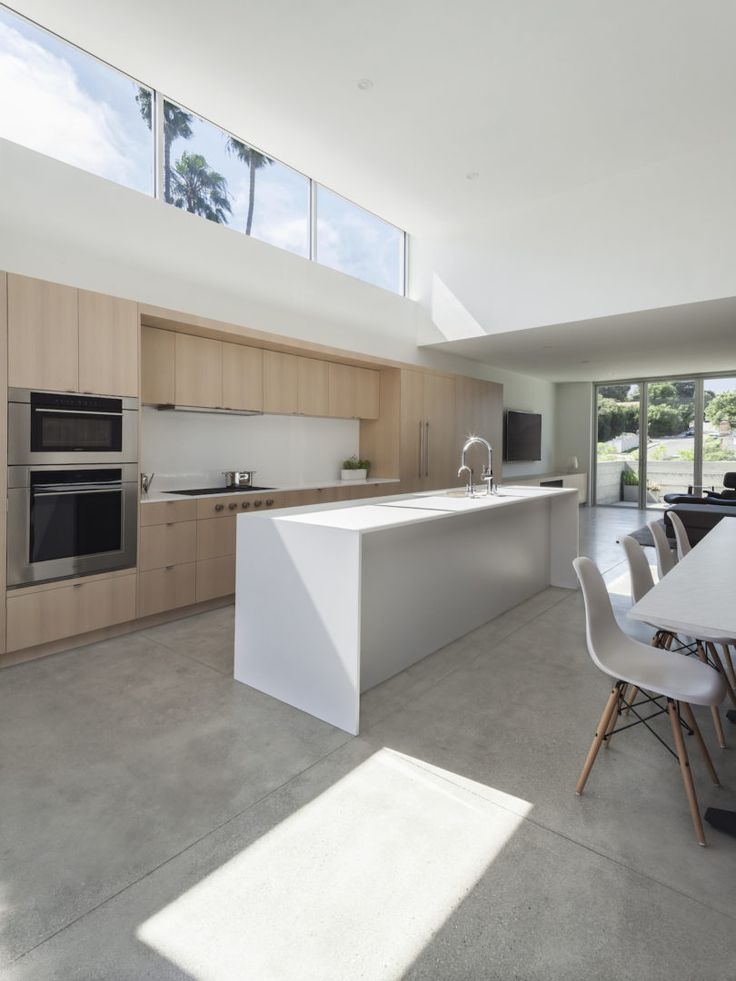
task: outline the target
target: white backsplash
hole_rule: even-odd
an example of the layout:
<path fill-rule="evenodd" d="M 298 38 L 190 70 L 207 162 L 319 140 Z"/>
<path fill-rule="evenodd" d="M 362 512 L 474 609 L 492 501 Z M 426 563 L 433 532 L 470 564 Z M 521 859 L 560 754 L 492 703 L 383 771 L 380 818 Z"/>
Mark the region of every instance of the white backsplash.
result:
<path fill-rule="evenodd" d="M 351 420 L 272 415 L 250 416 L 164 411 L 145 406 L 142 411 L 141 471 L 164 475 L 200 474 L 242 469 L 256 470 L 256 483 L 283 486 L 339 480 L 341 462 L 359 450 L 359 421 Z"/>

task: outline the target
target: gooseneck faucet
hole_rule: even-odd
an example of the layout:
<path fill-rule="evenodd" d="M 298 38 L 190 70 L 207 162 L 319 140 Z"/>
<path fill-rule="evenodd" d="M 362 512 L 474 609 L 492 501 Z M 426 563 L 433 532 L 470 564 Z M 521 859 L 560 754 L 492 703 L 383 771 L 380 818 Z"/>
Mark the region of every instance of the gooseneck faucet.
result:
<path fill-rule="evenodd" d="M 473 483 L 473 471 L 466 463 L 466 452 L 474 445 L 479 444 L 486 447 L 488 455 L 488 463 L 482 468 L 481 479 L 486 482 L 486 495 L 496 494 L 496 488 L 493 476 L 493 452 L 491 444 L 483 437 L 475 435 L 470 435 L 464 445 L 461 454 L 461 464 L 457 474 L 459 478 L 466 472 L 467 478 L 466 491 L 469 497 L 475 494 Z"/>

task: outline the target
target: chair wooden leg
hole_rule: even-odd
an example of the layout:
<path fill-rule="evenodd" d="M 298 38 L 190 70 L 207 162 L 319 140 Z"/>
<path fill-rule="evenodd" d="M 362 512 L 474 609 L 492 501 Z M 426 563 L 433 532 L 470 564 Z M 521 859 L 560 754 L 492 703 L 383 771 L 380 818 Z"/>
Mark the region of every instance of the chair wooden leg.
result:
<path fill-rule="evenodd" d="M 630 713 L 631 705 L 634 703 L 639 690 L 637 686 L 632 685 L 629 691 L 628 696 L 626 700 L 626 704 L 625 715 L 629 717 Z"/>
<path fill-rule="evenodd" d="M 627 685 L 623 685 L 620 692 L 620 696 L 617 702 L 615 711 L 612 713 L 606 732 L 606 738 L 604 742 L 604 747 L 606 750 L 610 747 L 611 737 L 621 715 L 621 708 L 622 704 L 625 700 L 626 692 L 628 687 Z"/>
<path fill-rule="evenodd" d="M 728 675 L 732 688 L 736 691 L 736 673 L 732 658 L 730 645 L 724 644 L 722 646 L 723 656 L 723 660 L 725 663 L 726 672 Z"/>
<path fill-rule="evenodd" d="M 673 735 L 679 761 L 681 774 L 689 804 L 696 837 L 700 845 L 705 845 L 705 837 L 686 749 L 684 741 L 677 707 L 674 701 L 668 698 L 667 702 Z"/>
<path fill-rule="evenodd" d="M 616 710 L 622 686 L 619 681 L 612 689 L 603 711 L 590 748 L 587 755 L 580 777 L 576 786 L 576 794 L 581 795 L 593 765 L 595 761 L 602 742 L 607 732 L 612 715 Z"/>
<path fill-rule="evenodd" d="M 723 675 L 729 697 L 735 708 L 736 706 L 736 695 L 729 676 L 726 672 L 717 647 L 714 643 L 707 642 L 706 647 L 710 654 L 715 668 Z"/>
<path fill-rule="evenodd" d="M 691 707 L 688 703 L 681 702 L 680 706 L 686 722 L 692 730 L 700 752 L 713 782 L 715 786 L 722 786 L 705 743 Z"/>
<path fill-rule="evenodd" d="M 720 748 L 725 749 L 726 747 L 725 736 L 722 725 L 718 705 L 713 705 L 711 711 L 716 735 Z M 702 662 L 707 663 L 707 657 L 700 641 L 696 641 L 696 646 L 698 657 Z"/>

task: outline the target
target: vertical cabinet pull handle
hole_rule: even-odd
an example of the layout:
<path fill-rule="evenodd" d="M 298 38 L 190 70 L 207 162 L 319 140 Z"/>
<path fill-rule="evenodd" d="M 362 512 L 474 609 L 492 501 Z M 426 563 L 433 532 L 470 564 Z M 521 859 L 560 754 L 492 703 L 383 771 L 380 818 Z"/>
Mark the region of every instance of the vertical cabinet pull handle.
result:
<path fill-rule="evenodd" d="M 419 428 L 418 454 L 418 476 L 421 480 L 423 465 L 423 425 L 421 419 L 418 424 Z"/>
<path fill-rule="evenodd" d="M 430 424 L 428 420 L 426 423 L 425 450 L 425 476 L 429 478 L 429 428 Z"/>

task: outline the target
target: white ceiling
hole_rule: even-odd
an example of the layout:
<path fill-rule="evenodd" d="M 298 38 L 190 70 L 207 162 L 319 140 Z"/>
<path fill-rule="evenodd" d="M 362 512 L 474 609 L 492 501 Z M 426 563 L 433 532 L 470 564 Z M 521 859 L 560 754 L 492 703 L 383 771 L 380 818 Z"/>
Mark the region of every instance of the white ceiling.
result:
<path fill-rule="evenodd" d="M 560 382 L 569 381 L 607 380 L 697 373 L 736 374 L 736 298 L 722 299 L 575 322 L 500 333 L 429 345 L 435 349 L 495 365 L 514 371 Z"/>
<path fill-rule="evenodd" d="M 736 89 L 736 4 L 731 0 L 407 0 L 197 0 L 13 0 L 14 8 L 419 237 L 477 250 L 479 229 L 493 227 L 494 219 L 546 199 L 689 152 L 694 147 L 718 142 L 733 127 L 733 94 Z M 572 324 L 545 328 L 545 356 L 540 359 L 530 329 L 450 345 L 472 357 L 548 377 L 579 377 L 575 360 L 582 337 L 593 362 L 606 358 L 603 320 L 584 326 Z M 666 348 L 665 333 L 678 328 L 657 311 L 644 315 L 655 359 Z M 615 374 L 627 374 L 637 360 L 618 350 L 610 365 Z M 648 341 L 628 318 L 616 318 L 616 330 L 631 329 L 633 342 L 645 348 Z M 712 359 L 722 339 L 724 324 L 714 314 Z M 489 305 L 471 306 L 483 329 L 492 317 Z M 364 91 L 356 83 L 370 78 L 374 86 Z M 476 292 L 483 293 L 483 276 L 477 276 Z"/>

